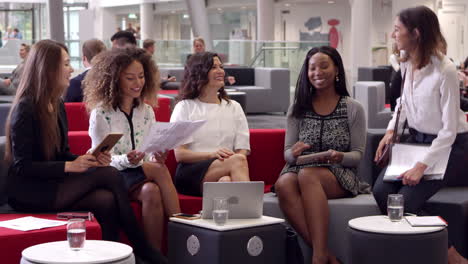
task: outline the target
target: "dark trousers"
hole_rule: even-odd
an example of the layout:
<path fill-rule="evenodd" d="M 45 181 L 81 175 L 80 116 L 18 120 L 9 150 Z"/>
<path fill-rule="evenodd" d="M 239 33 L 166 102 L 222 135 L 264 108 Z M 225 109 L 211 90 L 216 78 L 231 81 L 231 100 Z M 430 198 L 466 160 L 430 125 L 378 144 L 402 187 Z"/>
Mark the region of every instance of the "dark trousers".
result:
<path fill-rule="evenodd" d="M 468 133 L 457 134 L 456 139 L 452 147 L 446 171 L 443 180 L 433 180 L 427 181 L 423 179 L 415 186 L 411 186 L 403 185 L 401 181 L 393 182 L 384 182 L 383 179 L 386 169 L 381 172 L 373 187 L 373 194 L 380 209 L 383 214 L 387 214 L 387 198 L 389 194 L 398 193 L 404 195 L 404 208 L 405 212 L 417 214 L 421 214 L 422 209 L 426 201 L 436 193 L 440 188 L 447 186 L 468 186 L 468 178 L 466 175 L 464 167 L 468 164 Z M 407 141 L 409 143 L 413 143 L 430 144 L 436 136 L 424 134 L 410 128 L 411 135 Z"/>

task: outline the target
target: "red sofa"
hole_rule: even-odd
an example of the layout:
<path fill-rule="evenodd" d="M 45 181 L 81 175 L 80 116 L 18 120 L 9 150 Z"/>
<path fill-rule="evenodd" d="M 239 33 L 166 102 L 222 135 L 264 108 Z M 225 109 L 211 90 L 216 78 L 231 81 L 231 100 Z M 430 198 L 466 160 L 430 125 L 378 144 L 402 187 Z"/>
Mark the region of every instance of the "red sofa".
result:
<path fill-rule="evenodd" d="M 56 241 L 66 240 L 66 225 L 63 226 L 53 227 L 45 229 L 35 230 L 26 232 L 0 227 L 0 235 L 1 239 L 0 248 L 0 263 L 7 264 L 15 264 L 20 263 L 21 253 L 24 249 L 37 244 Z M 101 229 L 99 223 L 95 220 L 91 221 L 86 221 L 86 236 L 88 240 L 101 240 Z M 22 214 L 12 213 L 10 214 L 0 214 L 0 221 L 4 221 L 31 215 L 36 217 L 56 220 L 55 214 Z"/>
<path fill-rule="evenodd" d="M 68 121 L 69 131 L 87 131 L 89 126 L 89 116 L 87 112 L 83 103 L 65 103 L 65 107 Z M 157 121 L 164 122 L 169 122 L 171 113 L 170 105 L 172 99 L 164 97 L 158 97 L 158 106 L 154 108 L 155 115 Z"/>
<path fill-rule="evenodd" d="M 278 177 L 281 170 L 285 164 L 283 154 L 285 131 L 284 129 L 250 129 L 250 135 L 251 153 L 248 158 L 250 177 L 252 181 L 265 181 L 265 192 L 268 192 L 270 188 L 275 182 Z M 69 141 L 71 152 L 77 154 L 83 154 L 91 147 L 91 141 L 87 131 L 69 131 Z M 201 197 L 190 196 L 179 194 L 182 211 L 186 213 L 198 213 L 201 209 L 201 205 L 202 201 Z M 177 163 L 176 163 L 173 151 L 171 151 L 167 159 L 166 164 L 173 176 L 175 173 Z"/>

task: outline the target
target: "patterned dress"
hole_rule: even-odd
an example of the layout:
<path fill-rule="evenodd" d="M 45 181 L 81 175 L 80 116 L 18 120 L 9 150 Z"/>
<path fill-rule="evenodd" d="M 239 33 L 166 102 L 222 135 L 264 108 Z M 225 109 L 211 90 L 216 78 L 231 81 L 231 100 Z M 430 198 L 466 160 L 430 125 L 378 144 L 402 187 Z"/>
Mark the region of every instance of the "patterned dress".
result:
<path fill-rule="evenodd" d="M 312 110 L 306 112 L 300 121 L 299 128 L 299 136 L 298 140 L 311 145 L 312 147 L 301 154 L 304 155 L 326 151 L 331 149 L 341 152 L 349 152 L 351 147 L 350 132 L 348 120 L 346 97 L 341 97 L 334 111 L 330 115 L 323 116 L 316 113 Z M 307 167 L 326 167 L 334 174 L 342 187 L 354 195 L 356 195 L 361 192 L 366 192 L 356 175 L 356 168 L 350 168 L 344 167 L 340 164 L 335 164 L 313 163 L 302 165 L 295 165 L 287 163 L 280 174 L 291 172 L 298 173 L 300 169 Z"/>

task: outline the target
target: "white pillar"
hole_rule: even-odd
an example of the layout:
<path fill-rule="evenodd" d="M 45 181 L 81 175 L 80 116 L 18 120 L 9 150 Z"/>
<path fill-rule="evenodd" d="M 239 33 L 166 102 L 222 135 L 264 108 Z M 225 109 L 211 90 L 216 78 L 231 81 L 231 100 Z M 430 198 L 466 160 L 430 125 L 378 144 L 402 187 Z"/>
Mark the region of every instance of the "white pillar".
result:
<path fill-rule="evenodd" d="M 153 4 L 151 3 L 142 3 L 144 4 L 140 4 L 140 15 L 141 39 L 142 41 L 146 39 L 154 39 L 153 29 L 154 25 L 153 8 Z"/>
<path fill-rule="evenodd" d="M 351 80 L 353 85 L 357 80 L 358 67 L 367 67 L 371 66 L 372 62 L 371 37 L 372 31 L 371 32 L 372 18 L 372 0 L 350 0 L 351 10 L 351 40 L 350 38 L 351 46 Z"/>
<path fill-rule="evenodd" d="M 210 30 L 207 11 L 205 4 L 205 0 L 186 0 L 187 5 L 191 23 L 193 34 L 196 37 L 202 37 L 205 41 L 206 51 L 213 51 L 213 45 Z"/>
<path fill-rule="evenodd" d="M 64 43 L 65 38 L 64 35 L 64 24 L 63 5 L 63 1 L 61 0 L 47 0 L 49 27 L 50 37 L 51 39 L 59 42 Z"/>
<path fill-rule="evenodd" d="M 274 40 L 274 23 L 275 25 L 274 16 L 274 0 L 257 0 L 257 40 Z"/>

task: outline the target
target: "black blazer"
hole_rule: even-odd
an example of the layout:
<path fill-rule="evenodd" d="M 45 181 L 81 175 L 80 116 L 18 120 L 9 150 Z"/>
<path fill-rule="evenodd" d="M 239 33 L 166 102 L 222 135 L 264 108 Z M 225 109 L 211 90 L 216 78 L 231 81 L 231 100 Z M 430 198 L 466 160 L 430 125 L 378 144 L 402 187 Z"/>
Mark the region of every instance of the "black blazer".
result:
<path fill-rule="evenodd" d="M 69 152 L 68 137 L 68 128 L 66 114 L 63 102 L 61 102 L 58 111 L 58 123 L 61 140 L 59 149 L 50 161 L 46 161 L 42 149 L 41 130 L 38 118 L 35 109 L 37 107 L 30 98 L 22 98 L 12 111 L 10 127 L 10 137 L 12 148 L 12 162 L 9 169 L 9 202 L 11 206 L 18 210 L 50 210 L 55 201 L 57 190 L 57 184 L 69 174 L 64 171 L 66 161 L 72 161 L 78 157 Z"/>
<path fill-rule="evenodd" d="M 67 92 L 64 98 L 65 103 L 66 102 L 82 102 L 83 100 L 83 92 L 81 84 L 85 77 L 88 71 L 89 70 L 87 70 L 82 73 L 78 75 L 70 80 L 70 84 L 67 90 Z"/>

